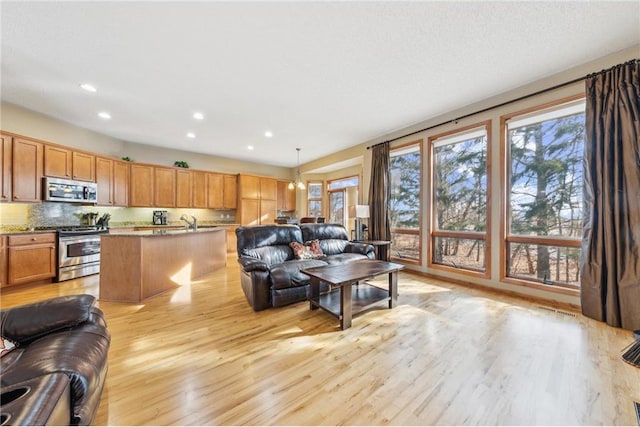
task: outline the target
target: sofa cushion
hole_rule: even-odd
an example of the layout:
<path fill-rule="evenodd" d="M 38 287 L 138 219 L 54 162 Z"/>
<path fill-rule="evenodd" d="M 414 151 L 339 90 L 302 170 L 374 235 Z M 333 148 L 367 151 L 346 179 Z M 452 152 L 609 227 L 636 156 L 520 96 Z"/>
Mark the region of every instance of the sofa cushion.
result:
<path fill-rule="evenodd" d="M 0 311 L 1 335 L 19 343 L 24 344 L 55 331 L 73 327 L 89 320 L 92 315 L 92 309 L 95 303 L 95 297 L 87 294 L 81 295 L 63 296 Z"/>
<path fill-rule="evenodd" d="M 263 261 L 269 265 L 279 264 L 285 261 L 294 259 L 293 252 L 289 246 L 290 242 L 303 242 L 300 228 L 294 225 L 262 225 L 260 226 L 252 226 L 238 227 L 236 230 L 238 255 L 255 258 Z"/>
<path fill-rule="evenodd" d="M 315 267 L 326 266 L 328 262 L 318 259 L 309 259 L 305 260 L 294 260 L 285 262 L 271 267 L 270 271 L 273 289 L 281 289 L 293 287 L 302 286 L 309 284 L 310 279 L 308 275 L 304 274 L 299 270 Z"/>
<path fill-rule="evenodd" d="M 273 265 L 282 263 L 288 260 L 294 259 L 293 250 L 287 245 L 276 245 L 274 246 L 268 246 L 256 248 L 246 248 L 242 250 L 241 256 L 249 257 L 264 261 L 268 265 Z"/>

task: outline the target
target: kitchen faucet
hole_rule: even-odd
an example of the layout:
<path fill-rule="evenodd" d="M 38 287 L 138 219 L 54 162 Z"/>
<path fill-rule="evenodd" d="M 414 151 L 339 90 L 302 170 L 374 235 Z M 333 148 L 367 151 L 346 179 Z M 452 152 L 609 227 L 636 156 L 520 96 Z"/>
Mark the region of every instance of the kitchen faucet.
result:
<path fill-rule="evenodd" d="M 191 217 L 193 221 L 191 223 L 189 220 L 187 216 L 188 215 L 183 214 L 179 219 L 185 222 L 185 227 L 187 231 L 191 228 L 195 231 L 197 231 L 197 219 L 196 217 L 192 215 Z"/>

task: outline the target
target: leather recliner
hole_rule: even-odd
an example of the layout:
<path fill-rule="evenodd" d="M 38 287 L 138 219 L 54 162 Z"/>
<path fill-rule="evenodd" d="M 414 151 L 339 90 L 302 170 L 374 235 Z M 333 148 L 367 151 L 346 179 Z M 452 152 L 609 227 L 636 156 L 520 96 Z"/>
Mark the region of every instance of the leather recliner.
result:
<path fill-rule="evenodd" d="M 0 383 L 2 387 L 2 425 L 56 424 L 77 425 L 90 425 L 97 411 L 107 372 L 107 360 L 110 338 L 103 312 L 95 306 L 95 297 L 88 295 L 74 295 L 54 298 L 39 302 L 7 309 L 0 311 L 1 331 L 2 336 L 16 343 L 16 347 L 2 357 Z"/>
<path fill-rule="evenodd" d="M 240 227 L 236 228 L 238 259 L 241 269 L 241 286 L 249 303 L 256 312 L 271 307 L 278 307 L 301 301 L 307 300 L 310 290 L 310 277 L 300 271 L 307 268 L 330 265 L 338 265 L 365 259 L 375 259 L 375 252 L 373 246 L 366 244 L 349 242 L 346 229 L 342 225 L 325 223 L 295 225 L 268 225 Z M 317 239 L 324 255 L 314 259 L 296 259 L 290 243 L 295 242 L 304 244 Z M 326 292 L 330 287 L 326 284 L 321 282 L 321 292 Z"/>

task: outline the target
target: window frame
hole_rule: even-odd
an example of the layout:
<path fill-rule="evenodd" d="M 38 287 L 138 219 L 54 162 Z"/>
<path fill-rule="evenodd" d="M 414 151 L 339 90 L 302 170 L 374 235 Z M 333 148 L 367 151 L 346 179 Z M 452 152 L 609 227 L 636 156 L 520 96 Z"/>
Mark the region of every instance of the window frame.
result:
<path fill-rule="evenodd" d="M 428 137 L 428 168 L 427 175 L 430 181 L 428 199 L 430 203 L 429 216 L 429 232 L 427 256 L 427 266 L 434 269 L 473 277 L 487 279 L 491 277 L 491 210 L 492 162 L 492 120 L 488 119 Z M 486 225 L 485 232 L 442 230 L 436 229 L 437 208 L 436 201 L 436 181 L 434 177 L 435 169 L 435 143 L 437 139 L 451 136 L 478 128 L 484 128 L 486 133 Z M 437 238 L 450 238 L 480 240 L 484 242 L 485 249 L 484 260 L 486 267 L 484 271 L 472 269 L 467 267 L 454 267 L 434 262 L 435 250 L 435 243 Z"/>
<path fill-rule="evenodd" d="M 510 161 L 511 156 L 510 143 L 508 135 L 508 121 L 519 116 L 529 115 L 569 103 L 585 99 L 585 93 L 580 93 L 507 114 L 500 117 L 500 152 L 501 159 L 500 178 L 501 188 L 500 249 L 499 253 L 500 265 L 499 281 L 506 283 L 575 296 L 580 296 L 580 288 L 566 284 L 558 283 L 546 284 L 539 281 L 520 277 L 508 276 L 510 252 L 509 248 L 511 243 L 525 243 L 542 245 L 554 247 L 580 248 L 582 244 L 581 240 L 558 236 L 535 236 L 513 235 L 509 233 L 511 223 L 510 208 L 511 197 L 510 179 L 510 172 L 511 168 Z"/>
<path fill-rule="evenodd" d="M 307 215 L 310 216 L 311 209 L 310 206 L 311 202 L 320 202 L 320 208 L 321 216 L 324 216 L 324 205 L 323 201 L 324 189 L 324 181 L 317 181 L 311 180 L 313 181 L 307 181 L 307 186 L 306 195 L 307 201 L 306 205 L 307 211 Z M 316 198 L 311 198 L 309 195 L 311 185 L 315 185 L 319 184 L 321 188 L 320 193 L 320 197 Z"/>
<path fill-rule="evenodd" d="M 418 192 L 419 198 L 419 206 L 420 218 L 418 230 L 412 229 L 394 228 L 390 228 L 390 233 L 400 234 L 404 234 L 413 236 L 417 235 L 419 244 L 418 259 L 416 260 L 413 259 L 394 257 L 392 247 L 390 250 L 390 256 L 391 260 L 413 265 L 422 266 L 423 264 L 423 243 L 422 239 L 423 235 L 423 230 L 422 219 L 424 215 L 423 193 L 424 149 L 423 151 L 424 139 L 417 140 L 398 145 L 390 148 L 390 157 L 394 157 L 392 155 L 394 151 L 405 150 L 414 146 L 418 147 L 418 152 L 420 156 L 419 175 L 419 188 Z"/>

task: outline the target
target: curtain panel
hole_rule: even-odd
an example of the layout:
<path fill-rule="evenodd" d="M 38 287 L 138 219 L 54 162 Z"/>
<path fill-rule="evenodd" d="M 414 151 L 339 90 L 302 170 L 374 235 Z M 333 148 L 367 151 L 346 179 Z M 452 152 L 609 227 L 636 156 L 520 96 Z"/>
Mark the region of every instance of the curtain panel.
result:
<path fill-rule="evenodd" d="M 635 60 L 587 77 L 586 82 L 586 106 L 584 180 L 584 213 L 581 270 L 581 302 L 583 314 L 613 326 L 628 329 L 640 329 L 640 60 Z"/>
<path fill-rule="evenodd" d="M 370 219 L 369 217 L 369 240 L 391 240 L 389 211 L 388 208 L 391 194 L 390 181 L 390 169 L 389 142 L 385 142 L 372 147 L 371 177 L 369 193 Z M 379 255 L 386 256 L 386 253 Z"/>

